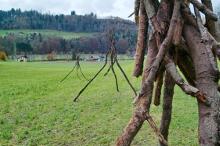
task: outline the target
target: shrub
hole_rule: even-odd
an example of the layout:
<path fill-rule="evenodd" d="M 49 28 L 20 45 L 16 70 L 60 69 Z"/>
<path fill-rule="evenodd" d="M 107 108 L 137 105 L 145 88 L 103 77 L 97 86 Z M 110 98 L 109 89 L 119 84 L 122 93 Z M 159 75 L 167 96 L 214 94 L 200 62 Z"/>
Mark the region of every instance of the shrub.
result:
<path fill-rule="evenodd" d="M 6 61 L 7 57 L 6 53 L 2 51 L 0 51 L 0 60 Z"/>
<path fill-rule="evenodd" d="M 53 53 L 49 53 L 47 56 L 47 60 L 49 61 L 53 61 L 55 58 L 55 53 L 51 52 Z"/>

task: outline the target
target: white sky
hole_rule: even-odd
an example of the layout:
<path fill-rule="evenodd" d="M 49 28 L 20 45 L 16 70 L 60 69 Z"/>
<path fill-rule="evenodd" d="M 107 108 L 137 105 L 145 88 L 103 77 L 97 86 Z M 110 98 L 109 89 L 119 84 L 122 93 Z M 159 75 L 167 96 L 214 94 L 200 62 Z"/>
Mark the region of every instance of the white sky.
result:
<path fill-rule="evenodd" d="M 0 0 L 0 9 L 3 10 L 9 10 L 12 8 L 21 8 L 22 12 L 24 10 L 28 10 L 32 9 L 33 10 L 37 10 L 44 13 L 59 14 L 63 13 L 64 14 L 70 14 L 71 10 L 75 10 L 77 14 L 87 14 L 92 12 L 96 14 L 100 17 L 111 16 L 118 16 L 122 18 L 127 18 L 129 14 L 131 14 L 133 11 L 134 0 Z M 214 7 L 220 7 L 220 0 L 213 0 L 213 3 Z"/>

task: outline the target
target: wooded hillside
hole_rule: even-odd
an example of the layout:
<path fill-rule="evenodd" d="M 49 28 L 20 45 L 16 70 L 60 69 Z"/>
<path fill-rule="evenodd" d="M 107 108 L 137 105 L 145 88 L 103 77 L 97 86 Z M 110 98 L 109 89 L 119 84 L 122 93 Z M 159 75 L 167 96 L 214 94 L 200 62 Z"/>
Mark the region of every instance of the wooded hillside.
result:
<path fill-rule="evenodd" d="M 127 29 L 131 30 L 135 29 L 135 26 L 133 22 L 128 20 L 124 20 L 120 18 L 117 17 L 113 17 L 104 19 L 98 19 L 96 15 L 93 13 L 88 14 L 84 15 L 77 15 L 75 11 L 72 11 L 70 15 L 66 15 L 62 14 L 58 15 L 47 14 L 43 14 L 39 12 L 34 10 L 28 11 L 22 11 L 19 9 L 12 9 L 8 11 L 0 11 L 0 28 L 3 29 L 48 29 L 64 31 L 79 32 L 103 32 L 110 27 L 114 27 L 119 30 Z"/>
<path fill-rule="evenodd" d="M 136 42 L 137 34 L 136 30 L 137 30 L 135 23 L 131 21 L 122 19 L 117 17 L 111 17 L 104 19 L 99 19 L 94 13 L 83 15 L 77 15 L 73 10 L 70 15 L 66 15 L 60 14 L 61 15 L 43 14 L 33 10 L 23 12 L 19 9 L 12 9 L 9 11 L 0 11 L 0 29 L 1 29 L 0 33 L 7 31 L 10 33 L 5 34 L 0 37 L 0 50 L 1 50 L 7 53 L 7 55 L 24 54 L 47 54 L 52 52 L 59 53 L 105 53 L 108 48 L 108 40 L 106 37 L 106 32 L 110 29 L 114 29 L 115 33 L 115 38 L 117 41 L 117 46 L 120 50 L 119 53 L 133 53 Z M 73 32 L 77 33 L 81 36 L 81 32 L 89 34 L 86 36 L 68 37 L 56 35 L 45 35 L 44 31 L 48 31 L 49 30 L 55 30 L 61 33 L 57 34 L 66 34 L 63 32 Z"/>

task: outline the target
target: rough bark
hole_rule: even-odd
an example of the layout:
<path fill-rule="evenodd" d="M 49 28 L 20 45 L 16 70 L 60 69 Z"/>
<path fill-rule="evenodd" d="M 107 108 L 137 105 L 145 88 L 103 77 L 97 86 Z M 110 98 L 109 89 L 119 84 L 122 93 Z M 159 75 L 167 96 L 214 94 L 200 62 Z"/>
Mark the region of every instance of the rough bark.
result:
<path fill-rule="evenodd" d="M 145 67 L 142 79 L 142 84 L 143 84 L 145 79 L 148 77 L 150 70 L 151 67 L 155 59 L 158 52 L 156 44 L 156 41 L 154 35 L 151 33 L 148 43 L 147 57 L 145 65 Z"/>
<path fill-rule="evenodd" d="M 140 3 L 140 11 L 139 18 L 138 31 L 138 35 L 136 51 L 135 58 L 135 65 L 133 73 L 133 76 L 138 77 L 142 74 L 143 70 L 143 65 L 147 43 L 148 24 L 148 20 L 143 0 L 141 0 Z"/>
<path fill-rule="evenodd" d="M 175 46 L 179 46 L 182 40 L 182 33 L 183 25 L 184 23 L 182 18 L 180 16 L 179 19 L 177 19 L 176 27 L 175 28 L 173 38 L 173 43 Z"/>
<path fill-rule="evenodd" d="M 183 8 L 180 10 L 182 10 L 182 14 L 185 20 L 185 24 L 186 23 L 190 25 L 194 26 L 194 28 L 199 30 L 196 19 L 195 18 L 190 11 L 190 8 L 183 4 L 182 5 Z M 208 34 L 210 38 L 213 42 L 213 50 L 214 54 L 218 56 L 219 60 L 220 58 L 220 45 L 214 37 L 208 32 Z"/>
<path fill-rule="evenodd" d="M 193 27 L 185 24 L 183 34 L 187 44 L 195 67 L 196 77 L 196 87 L 200 90 L 207 94 L 211 99 L 211 106 L 209 107 L 198 101 L 199 111 L 199 142 L 201 146 L 215 146 L 220 145 L 220 107 L 220 99 L 218 91 L 218 85 L 216 81 L 216 76 L 215 72 L 213 72 L 211 64 L 209 61 L 209 57 L 207 55 L 207 50 L 206 46 L 202 41 L 201 43 L 200 33 Z"/>
<path fill-rule="evenodd" d="M 180 1 L 177 0 L 174 7 L 174 10 L 167 36 L 164 40 L 163 42 L 160 46 L 160 48 L 155 60 L 154 59 L 153 64 L 150 68 L 150 72 L 143 76 L 143 82 L 139 96 L 135 99 L 136 109 L 128 125 L 125 129 L 122 135 L 118 138 L 117 143 L 117 145 L 130 145 L 130 144 L 134 137 L 137 133 L 146 118 L 145 115 L 149 113 L 152 97 L 153 83 L 155 79 L 156 75 L 157 70 L 158 71 L 160 64 L 168 49 L 171 44 L 174 30 L 172 29 L 175 27 L 176 21 L 179 16 Z M 156 14 L 152 14 L 155 10 L 153 6 L 152 5 L 148 6 L 147 7 L 145 2 L 145 8 L 153 11 L 147 12 L 147 14 L 151 19 Z M 159 140 L 166 145 L 167 145 L 166 141 L 163 137 L 159 135 L 160 136 Z M 160 30 L 154 29 L 157 31 L 162 31 Z M 154 50 L 151 51 L 155 51 L 155 48 Z M 145 0 L 146 3 L 147 0 Z M 144 77 L 148 76 L 147 77 L 147 78 Z"/>
<path fill-rule="evenodd" d="M 179 16 L 180 16 L 179 10 L 180 6 L 180 1 L 176 1 L 175 8 L 174 6 L 174 11 L 172 16 L 170 26 L 166 37 L 162 43 L 159 47 L 159 51 L 151 67 L 150 66 L 150 71 L 148 76 L 145 80 L 141 89 L 141 95 L 143 95 L 147 92 L 146 91 L 147 86 L 152 86 L 149 84 L 153 84 L 153 80 L 154 81 L 156 76 L 156 72 L 157 72 L 160 66 L 160 64 L 166 54 L 168 50 L 171 46 L 172 45 L 172 41 L 174 30 L 176 24 Z M 152 94 L 151 95 L 150 93 L 148 98 L 151 98 Z"/>
<path fill-rule="evenodd" d="M 195 73 L 195 68 L 194 68 L 192 60 L 188 53 L 184 50 L 183 49 L 179 49 L 177 53 L 179 55 L 177 55 L 178 57 L 177 64 L 180 70 L 183 74 L 186 79 L 190 85 L 195 86 L 195 78 L 196 80 Z"/>
<path fill-rule="evenodd" d="M 192 86 L 185 82 L 183 78 L 181 76 L 176 68 L 175 64 L 172 59 L 170 59 L 171 57 L 167 55 L 165 59 L 166 65 L 166 70 L 172 77 L 175 82 L 183 91 L 184 92 L 187 94 L 197 98 L 200 102 L 205 103 L 208 107 L 210 103 L 209 97 L 197 88 L 193 86 Z"/>
<path fill-rule="evenodd" d="M 156 82 L 154 93 L 154 104 L 155 106 L 159 106 L 160 105 L 160 101 L 161 91 L 163 84 L 164 70 L 165 69 L 161 70 L 157 77 Z"/>
<path fill-rule="evenodd" d="M 134 101 L 135 105 L 135 110 L 130 121 L 120 137 L 118 137 L 116 145 L 119 146 L 126 146 L 130 145 L 133 139 L 145 121 L 147 121 L 158 137 L 161 146 L 167 145 L 169 127 L 171 119 L 173 94 L 175 83 L 187 94 L 197 98 L 199 110 L 199 142 L 201 146 L 215 146 L 220 145 L 220 97 L 218 91 L 219 72 L 217 66 L 216 58 L 213 52 L 220 55 L 220 45 L 213 36 L 214 35 L 210 27 L 214 25 L 207 26 L 208 30 L 203 26 L 199 12 L 200 11 L 206 15 L 207 23 L 217 21 L 216 16 L 212 11 L 209 0 L 200 2 L 196 0 L 183 1 L 179 0 L 161 0 L 160 2 L 152 0 L 143 0 L 146 13 L 153 27 L 153 31 L 150 38 L 149 37 L 147 60 L 142 80 L 141 91 Z M 157 127 L 150 114 L 150 108 L 152 100 L 153 90 L 155 88 L 155 104 L 159 106 L 160 100 L 160 94 L 164 76 L 160 71 L 160 70 L 165 63 L 166 72 L 164 88 L 163 109 L 160 130 Z M 139 48 L 137 47 L 136 67 L 141 67 L 134 70 L 139 72 L 137 75 L 140 75 L 140 69 L 143 67 L 143 43 L 145 38 L 143 29 L 139 31 L 139 38 L 138 42 L 142 42 L 142 46 Z M 196 17 L 192 14 L 189 5 L 189 1 L 195 6 L 195 13 Z M 180 70 L 186 78 L 189 83 L 185 82 L 176 67 L 176 63 L 179 66 Z M 153 85 L 156 80 L 156 87 Z M 140 23 L 145 21 L 140 21 Z"/>
<path fill-rule="evenodd" d="M 206 18 L 206 24 L 205 24 L 209 31 L 213 36 L 216 40 L 220 41 L 220 37 L 219 30 L 217 28 L 218 23 L 212 20 L 211 18 L 207 17 Z M 201 0 L 204 5 L 213 12 L 213 8 L 211 0 Z"/>
<path fill-rule="evenodd" d="M 195 7 L 199 9 L 199 11 L 200 11 L 206 15 L 206 17 L 208 17 L 213 20 L 215 21 L 219 20 L 218 19 L 217 15 L 213 13 L 210 9 L 203 4 L 201 3 L 197 0 L 190 0 L 190 1 Z"/>
<path fill-rule="evenodd" d="M 195 8 L 195 14 L 197 19 L 197 23 L 201 37 L 201 41 L 202 41 L 204 45 L 205 43 L 206 52 L 208 56 L 209 62 L 207 63 L 210 63 L 212 67 L 213 72 L 215 72 L 218 77 L 218 69 L 216 60 L 212 51 L 213 44 L 213 40 L 210 37 L 210 35 L 206 27 L 204 27 L 202 23 L 202 19 L 199 12 L 197 8 Z"/>
<path fill-rule="evenodd" d="M 119 136 L 116 142 L 116 145 L 119 146 L 129 146 L 134 138 L 146 119 L 147 114 L 150 107 L 151 100 L 150 100 L 144 96 L 143 96 L 139 98 L 140 100 L 136 103 L 134 112 L 131 119 L 126 127 L 123 131 L 122 135 Z M 157 53 L 156 43 L 154 38 L 151 34 L 148 45 L 148 50 L 146 64 L 145 70 L 143 76 L 143 78 L 147 78 L 149 73 L 149 68 L 153 62 L 154 59 Z M 149 90 L 147 91 L 152 91 L 153 85 L 152 86 L 151 88 L 149 85 Z"/>
<path fill-rule="evenodd" d="M 142 97 L 137 105 L 132 117 L 129 123 L 125 129 L 124 130 L 121 136 L 119 137 L 118 138 L 116 142 L 116 146 L 129 146 L 139 130 L 142 126 L 144 122 L 146 119 L 146 112 L 147 114 L 146 107 L 147 109 L 146 101 L 147 99 L 143 97 Z"/>
<path fill-rule="evenodd" d="M 175 83 L 170 74 L 168 73 L 166 73 L 165 77 L 163 100 L 163 109 L 160 128 L 161 133 L 166 140 L 168 141 L 169 126 L 170 126 L 172 111 L 172 104 L 174 92 Z M 160 146 L 164 146 L 164 144 L 162 143 L 160 143 Z"/>

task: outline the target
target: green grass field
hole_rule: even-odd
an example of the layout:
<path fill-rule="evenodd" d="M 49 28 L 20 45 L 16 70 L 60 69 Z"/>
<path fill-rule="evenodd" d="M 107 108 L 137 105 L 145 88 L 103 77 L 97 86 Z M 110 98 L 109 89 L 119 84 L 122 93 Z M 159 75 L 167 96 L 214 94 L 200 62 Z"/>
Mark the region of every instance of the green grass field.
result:
<path fill-rule="evenodd" d="M 44 36 L 49 37 L 60 37 L 66 39 L 71 39 L 83 37 L 89 37 L 95 34 L 96 33 L 79 33 L 71 32 L 67 32 L 52 30 L 36 30 L 30 29 L 32 30 L 24 29 L 17 29 L 15 30 L 0 30 L 0 36 L 4 36 L 10 33 L 13 33 L 17 35 L 23 35 L 36 33 L 40 33 Z"/>
<path fill-rule="evenodd" d="M 0 146 L 91 146 L 103 146 L 114 145 L 115 140 L 122 131 L 131 117 L 133 105 L 132 104 L 132 93 L 122 76 L 117 72 L 119 76 L 120 93 L 116 93 L 114 79 L 111 73 L 107 77 L 103 77 L 103 74 L 88 88 L 80 98 L 79 102 L 73 104 L 73 98 L 87 81 L 77 78 L 76 74 L 72 74 L 64 83 L 58 83 L 73 66 L 73 62 L 53 62 L 31 63 L 0 62 Z M 170 137 L 169 142 L 171 146 L 194 146 L 198 145 L 197 138 L 197 125 L 198 121 L 197 110 L 197 104 L 195 99 L 182 93 L 180 89 L 176 86 L 173 108 L 173 117 L 170 129 Z M 147 122 L 136 137 L 132 145 L 137 146 L 157 146 L 157 139 Z M 80 64 L 87 77 L 92 77 L 102 65 L 102 63 L 92 63 L 84 62 Z M 121 64 L 138 90 L 140 86 L 140 79 L 136 79 L 131 77 L 133 65 L 133 61 L 123 61 Z M 152 115 L 159 125 L 161 113 L 161 107 L 152 106 L 151 111 Z"/>

